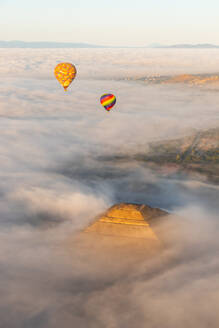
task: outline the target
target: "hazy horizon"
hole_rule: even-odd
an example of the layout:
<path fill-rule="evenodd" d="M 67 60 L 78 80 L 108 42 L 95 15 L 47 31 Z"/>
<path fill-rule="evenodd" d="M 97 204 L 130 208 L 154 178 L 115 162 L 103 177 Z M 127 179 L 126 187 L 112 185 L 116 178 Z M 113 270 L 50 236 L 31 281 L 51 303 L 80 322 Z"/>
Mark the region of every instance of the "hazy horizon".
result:
<path fill-rule="evenodd" d="M 219 7 L 217 0 L 211 0 L 207 2 L 203 0 L 187 0 L 180 2 L 174 3 L 170 0 L 165 1 L 159 0 L 155 2 L 146 2 L 142 0 L 133 1 L 113 0 L 111 2 L 95 0 L 91 4 L 89 0 L 84 0 L 79 3 L 66 0 L 63 4 L 56 0 L 40 0 L 35 3 L 25 0 L 21 0 L 18 2 L 14 0 L 1 0 L 0 5 L 1 18 L 0 25 L 0 39 L 21 40 L 27 41 L 31 39 L 32 41 L 42 40 L 80 42 L 95 44 L 101 44 L 107 46 L 144 46 L 153 42 L 165 44 L 188 43 L 202 43 L 203 41 L 208 43 L 219 44 L 218 33 L 219 24 L 217 18 L 217 14 Z"/>
<path fill-rule="evenodd" d="M 183 43 L 167 44 L 163 44 L 154 42 L 140 46 L 124 45 L 119 45 L 115 46 L 111 45 L 95 44 L 80 42 L 73 42 L 65 41 L 67 42 L 57 41 L 50 41 L 48 40 L 44 41 L 40 40 L 36 41 L 10 40 L 0 40 L 0 48 L 21 48 L 25 47 L 42 48 L 57 48 L 55 47 L 62 48 L 119 48 L 129 48 L 133 49 L 150 48 L 180 48 L 197 48 L 204 49 L 219 48 L 219 45 L 215 44 L 210 44 L 205 42 L 199 43 Z"/>

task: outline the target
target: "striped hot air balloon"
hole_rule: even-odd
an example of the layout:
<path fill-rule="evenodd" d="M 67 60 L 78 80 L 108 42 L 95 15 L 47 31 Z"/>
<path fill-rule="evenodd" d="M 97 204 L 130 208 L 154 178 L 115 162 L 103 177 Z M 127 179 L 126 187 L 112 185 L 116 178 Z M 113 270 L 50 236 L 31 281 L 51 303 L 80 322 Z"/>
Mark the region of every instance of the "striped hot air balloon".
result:
<path fill-rule="evenodd" d="M 73 64 L 69 63 L 59 63 L 55 68 L 54 73 L 56 78 L 59 82 L 64 88 L 65 91 L 67 91 L 67 89 L 72 82 L 75 78 L 77 72 L 75 67 Z"/>
<path fill-rule="evenodd" d="M 101 105 L 108 111 L 110 111 L 116 103 L 116 97 L 112 94 L 105 94 L 101 96 L 100 101 Z"/>

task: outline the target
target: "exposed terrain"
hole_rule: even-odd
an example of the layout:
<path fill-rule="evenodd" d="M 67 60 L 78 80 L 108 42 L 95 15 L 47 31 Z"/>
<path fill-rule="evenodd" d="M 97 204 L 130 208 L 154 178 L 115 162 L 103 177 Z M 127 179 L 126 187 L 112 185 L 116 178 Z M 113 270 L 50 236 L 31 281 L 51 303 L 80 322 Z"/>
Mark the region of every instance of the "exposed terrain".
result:
<path fill-rule="evenodd" d="M 142 156 L 138 158 L 148 162 L 152 162 L 160 166 L 171 164 L 175 165 L 176 170 L 183 170 L 196 172 L 207 176 L 211 181 L 215 182 L 219 182 L 219 130 L 218 128 L 210 130 L 198 132 L 191 136 L 180 139 L 172 140 L 149 144 L 149 152 Z"/>
<path fill-rule="evenodd" d="M 176 139 L 150 143 L 144 153 L 141 152 L 134 155 L 124 155 L 105 158 L 106 160 L 117 161 L 124 161 L 122 162 L 133 160 L 140 162 L 149 167 L 156 170 L 165 175 L 169 175 L 170 176 L 179 173 L 197 174 L 199 178 L 210 181 L 215 183 L 219 183 L 219 128 L 217 128 L 204 131 L 199 131 L 187 137 Z"/>
<path fill-rule="evenodd" d="M 216 74 L 188 74 L 172 75 L 168 75 L 148 76 L 137 78 L 128 78 L 128 80 L 143 81 L 144 83 L 151 84 L 184 84 L 201 86 L 204 85 L 218 85 L 219 83 L 219 74 L 215 73 Z"/>

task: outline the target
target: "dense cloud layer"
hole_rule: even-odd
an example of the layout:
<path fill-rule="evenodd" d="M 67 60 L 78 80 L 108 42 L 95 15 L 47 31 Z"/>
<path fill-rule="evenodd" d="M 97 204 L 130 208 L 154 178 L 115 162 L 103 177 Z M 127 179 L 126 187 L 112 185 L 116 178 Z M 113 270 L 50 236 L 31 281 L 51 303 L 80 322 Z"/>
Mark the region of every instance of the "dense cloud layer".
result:
<path fill-rule="evenodd" d="M 217 89 L 197 88 L 182 86 L 148 86 L 135 82 L 117 81 L 128 77 L 143 76 L 150 74 L 166 74 L 202 72 L 214 72 L 218 61 L 217 50 L 153 50 L 119 49 L 76 50 L 0 50 L 0 109 L 1 131 L 0 156 L 1 160 L 0 199 L 0 273 L 0 306 L 1 326 L 5 328 L 44 327 L 48 328 L 65 327 L 167 327 L 218 327 L 219 321 L 217 310 L 218 298 L 218 228 L 217 218 L 219 189 L 215 186 L 184 177 L 164 178 L 146 167 L 131 161 L 106 161 L 104 156 L 119 154 L 127 155 L 145 151 L 149 142 L 188 134 L 195 130 L 218 126 L 218 112 L 219 94 Z M 116 201 L 146 203 L 153 206 L 161 207 L 176 213 L 180 216 L 160 226 L 160 232 L 165 236 L 166 246 L 162 252 L 154 257 L 137 263 L 127 272 L 124 267 L 112 262 L 105 265 L 76 252 L 69 242 L 77 231 L 83 228 L 99 213 Z M 78 78 L 65 94 L 53 77 L 53 67 L 61 60 L 74 62 L 78 67 Z M 108 113 L 103 110 L 99 103 L 100 94 L 108 91 L 115 93 L 118 101 L 115 109 Z"/>
<path fill-rule="evenodd" d="M 1 76 L 5 75 L 9 77 L 14 77 L 18 76 L 23 77 L 45 79 L 52 79 L 51 72 L 56 64 L 63 61 L 69 61 L 74 63 L 77 67 L 80 74 L 78 79 L 100 79 L 106 80 L 111 78 L 116 79 L 132 77 L 143 77 L 149 75 L 167 75 L 191 73 L 217 73 L 219 64 L 218 49 L 42 49 L 1 49 L 0 66 Z"/>

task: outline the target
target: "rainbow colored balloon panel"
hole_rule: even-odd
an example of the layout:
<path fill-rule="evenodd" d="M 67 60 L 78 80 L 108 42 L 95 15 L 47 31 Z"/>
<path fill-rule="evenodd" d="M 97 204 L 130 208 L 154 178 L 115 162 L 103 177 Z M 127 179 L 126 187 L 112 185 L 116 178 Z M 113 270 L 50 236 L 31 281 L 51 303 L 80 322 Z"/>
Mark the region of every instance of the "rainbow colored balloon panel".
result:
<path fill-rule="evenodd" d="M 112 94 L 105 94 L 101 96 L 100 101 L 103 107 L 108 111 L 110 111 L 116 103 L 116 97 Z"/>

